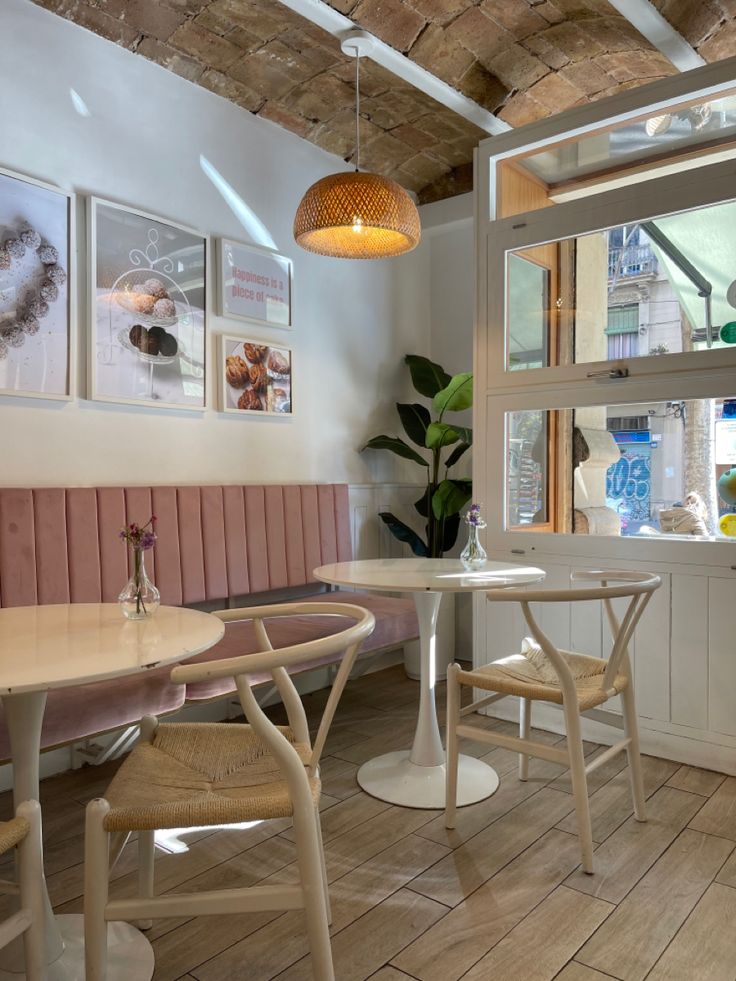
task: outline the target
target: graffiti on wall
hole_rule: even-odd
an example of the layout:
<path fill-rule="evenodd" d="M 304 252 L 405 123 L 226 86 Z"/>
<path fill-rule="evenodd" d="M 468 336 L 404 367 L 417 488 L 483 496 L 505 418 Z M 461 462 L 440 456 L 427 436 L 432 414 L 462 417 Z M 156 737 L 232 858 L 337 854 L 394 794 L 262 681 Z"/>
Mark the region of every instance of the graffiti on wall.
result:
<path fill-rule="evenodd" d="M 625 451 L 617 462 L 608 469 L 606 479 L 606 497 L 622 516 L 637 522 L 650 520 L 651 472 L 649 451 L 638 445 Z"/>

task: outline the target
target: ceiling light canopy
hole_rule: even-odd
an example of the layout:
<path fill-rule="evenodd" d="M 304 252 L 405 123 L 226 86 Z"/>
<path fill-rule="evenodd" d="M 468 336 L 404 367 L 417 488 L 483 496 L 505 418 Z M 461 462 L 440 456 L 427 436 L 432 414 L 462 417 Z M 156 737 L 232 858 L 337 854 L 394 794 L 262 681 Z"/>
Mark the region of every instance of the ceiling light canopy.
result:
<path fill-rule="evenodd" d="M 354 259 L 378 259 L 397 256 L 413 249 L 421 238 L 421 228 L 417 208 L 406 190 L 394 181 L 380 175 L 360 172 L 359 58 L 370 48 L 371 40 L 363 32 L 350 32 L 342 44 L 343 52 L 356 58 L 356 168 L 354 172 L 339 173 L 320 179 L 307 190 L 297 210 L 294 223 L 294 238 L 303 249 L 327 256 Z"/>

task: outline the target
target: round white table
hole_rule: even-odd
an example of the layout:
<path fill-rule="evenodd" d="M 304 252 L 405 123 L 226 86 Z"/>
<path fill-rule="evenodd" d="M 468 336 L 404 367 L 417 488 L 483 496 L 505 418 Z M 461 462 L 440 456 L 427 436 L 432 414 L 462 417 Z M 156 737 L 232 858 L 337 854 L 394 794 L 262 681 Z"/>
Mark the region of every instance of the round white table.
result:
<path fill-rule="evenodd" d="M 366 560 L 338 563 L 322 566 L 314 571 L 315 578 L 327 583 L 369 590 L 413 593 L 419 622 L 421 659 L 420 678 L 420 699 L 417 725 L 411 751 L 393 752 L 370 760 L 359 769 L 357 776 L 360 786 L 368 793 L 382 800 L 403 806 L 419 808 L 445 808 L 445 756 L 440 736 L 435 703 L 435 652 L 437 616 L 443 593 L 481 590 L 535 583 L 544 579 L 545 573 L 540 569 L 490 561 L 480 570 L 468 571 L 459 560 L 448 559 L 409 558 Z M 464 806 L 479 801 L 493 794 L 498 786 L 498 776 L 492 767 L 476 759 L 460 755 L 458 774 L 458 806 Z"/>
<path fill-rule="evenodd" d="M 0 691 L 11 744 L 15 806 L 27 799 L 39 799 L 39 761 L 42 724 L 48 690 L 114 679 L 183 660 L 213 646 L 224 634 L 224 624 L 218 618 L 203 612 L 163 606 L 149 619 L 134 621 L 124 619 L 118 604 L 71 604 L 0 609 Z M 83 915 L 53 915 L 44 881 L 46 913 L 46 945 L 49 981 L 85 981 Z M 154 966 L 153 949 L 143 934 L 127 923 L 117 922 L 108 924 L 109 960 L 108 981 L 150 981 Z M 13 943 L 0 953 L 0 980 L 23 978 L 22 944 Z"/>

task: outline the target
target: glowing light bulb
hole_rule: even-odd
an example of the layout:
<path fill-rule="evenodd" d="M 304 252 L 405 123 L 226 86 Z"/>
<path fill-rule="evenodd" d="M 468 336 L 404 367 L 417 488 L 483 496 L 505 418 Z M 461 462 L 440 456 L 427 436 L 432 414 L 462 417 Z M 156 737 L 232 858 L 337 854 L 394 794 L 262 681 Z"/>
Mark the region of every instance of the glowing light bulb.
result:
<path fill-rule="evenodd" d="M 360 216 L 356 215 L 353 219 L 352 231 L 358 234 L 362 232 L 363 225 L 363 221 Z"/>

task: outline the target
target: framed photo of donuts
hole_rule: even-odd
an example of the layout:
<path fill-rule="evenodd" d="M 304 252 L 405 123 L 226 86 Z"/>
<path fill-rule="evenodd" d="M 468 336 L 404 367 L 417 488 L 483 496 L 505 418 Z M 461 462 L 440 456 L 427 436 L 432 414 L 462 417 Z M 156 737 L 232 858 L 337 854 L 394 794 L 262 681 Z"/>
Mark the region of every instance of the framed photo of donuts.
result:
<path fill-rule="evenodd" d="M 220 410 L 224 412 L 262 416 L 266 415 L 289 416 L 293 415 L 292 384 L 292 350 L 286 347 L 260 341 L 249 341 L 237 336 L 219 335 L 218 354 L 218 364 L 220 383 Z"/>
<path fill-rule="evenodd" d="M 246 245 L 223 238 L 218 240 L 217 260 L 218 274 L 218 311 L 222 316 L 255 322 L 266 326 L 288 329 L 292 328 L 292 260 L 271 250 Z"/>
<path fill-rule="evenodd" d="M 89 338 L 89 397 L 95 400 L 173 409 L 202 410 L 206 407 L 206 330 L 208 238 L 195 230 L 128 207 L 93 197 L 88 200 L 89 284 L 90 333 Z"/>
<path fill-rule="evenodd" d="M 69 401 L 74 395 L 76 358 L 75 311 L 75 195 L 57 187 L 8 170 L 0 169 L 0 394 Z"/>

